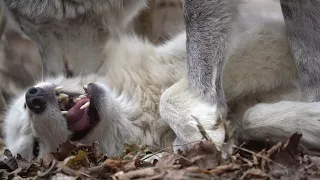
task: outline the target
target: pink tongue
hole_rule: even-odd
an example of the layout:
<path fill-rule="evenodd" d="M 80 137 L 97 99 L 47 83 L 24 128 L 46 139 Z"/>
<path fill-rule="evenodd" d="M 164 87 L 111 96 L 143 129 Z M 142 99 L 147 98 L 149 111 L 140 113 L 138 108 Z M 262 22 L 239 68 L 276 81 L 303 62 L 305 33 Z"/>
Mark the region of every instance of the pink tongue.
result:
<path fill-rule="evenodd" d="M 68 122 L 68 126 L 71 131 L 80 131 L 85 129 L 88 128 L 89 124 L 89 117 L 87 114 L 88 108 L 82 109 L 80 109 L 80 107 L 90 100 L 88 99 L 83 99 L 78 102 L 69 110 L 67 115 L 66 118 Z"/>

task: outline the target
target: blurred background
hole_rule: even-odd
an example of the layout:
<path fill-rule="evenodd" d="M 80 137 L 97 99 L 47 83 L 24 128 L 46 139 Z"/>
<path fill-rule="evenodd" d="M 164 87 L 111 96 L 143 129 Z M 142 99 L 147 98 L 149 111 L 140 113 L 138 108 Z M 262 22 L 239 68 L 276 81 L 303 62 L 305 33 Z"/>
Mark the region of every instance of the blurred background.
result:
<path fill-rule="evenodd" d="M 133 27 L 136 31 L 136 32 L 145 37 L 146 37 L 156 44 L 161 43 L 169 39 L 174 35 L 182 31 L 184 27 L 183 12 L 183 0 L 149 0 L 149 8 L 142 12 L 136 21 L 133 22 Z"/>

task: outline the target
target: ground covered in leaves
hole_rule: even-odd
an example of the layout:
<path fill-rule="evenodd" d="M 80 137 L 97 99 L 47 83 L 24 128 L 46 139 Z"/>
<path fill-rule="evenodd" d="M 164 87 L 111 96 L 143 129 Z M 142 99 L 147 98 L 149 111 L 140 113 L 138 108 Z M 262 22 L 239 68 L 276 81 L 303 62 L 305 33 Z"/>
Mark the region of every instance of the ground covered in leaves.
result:
<path fill-rule="evenodd" d="M 19 156 L 13 157 L 10 151 L 7 149 L 1 157 L 0 166 L 0 179 L 112 179 L 117 180 L 140 179 L 229 179 L 286 179 L 290 180 L 299 179 L 320 179 L 320 153 L 313 151 L 308 151 L 300 145 L 301 134 L 296 133 L 286 142 L 279 142 L 278 144 L 271 146 L 265 144 L 259 148 L 258 143 L 244 144 L 239 147 L 234 146 L 234 152 L 228 159 L 220 159 L 221 155 L 215 148 L 211 141 L 206 141 L 196 142 L 190 150 L 183 155 L 174 154 L 168 149 L 159 149 L 158 153 L 162 152 L 163 156 L 158 160 L 153 161 L 153 163 L 144 161 L 145 154 L 154 155 L 146 147 L 130 145 L 126 145 L 126 149 L 122 157 L 112 157 L 102 154 L 97 143 L 95 143 L 89 146 L 74 144 L 69 141 L 61 145 L 58 151 L 49 155 L 38 161 L 28 162 Z"/>

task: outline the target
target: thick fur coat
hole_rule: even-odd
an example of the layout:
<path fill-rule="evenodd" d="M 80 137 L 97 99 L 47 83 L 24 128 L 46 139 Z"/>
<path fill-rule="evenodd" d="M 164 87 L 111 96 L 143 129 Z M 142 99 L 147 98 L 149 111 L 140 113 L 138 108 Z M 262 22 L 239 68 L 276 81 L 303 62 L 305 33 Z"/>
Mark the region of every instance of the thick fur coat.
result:
<path fill-rule="evenodd" d="M 186 43 L 186 33 L 182 32 L 171 40 L 162 45 L 156 46 L 131 34 L 110 33 L 106 36 L 92 33 L 92 29 L 81 28 L 77 27 L 77 31 L 87 31 L 89 36 L 81 38 L 95 39 L 91 35 L 100 40 L 96 45 L 84 44 L 83 48 L 74 50 L 70 44 L 68 51 L 69 56 L 82 58 L 71 58 L 73 67 L 77 72 L 88 71 L 88 75 L 66 78 L 62 76 L 49 78 L 20 94 L 10 105 L 5 118 L 5 139 L 7 147 L 15 154 L 19 153 L 24 157 L 30 160 L 36 157 L 41 157 L 50 152 L 55 151 L 59 144 L 70 138 L 85 143 L 99 142 L 104 152 L 110 155 L 118 155 L 122 152 L 124 143 L 146 144 L 161 147 L 182 144 L 201 140 L 202 136 L 197 125 L 201 124 L 218 148 L 222 148 L 228 139 L 226 135 L 227 131 L 224 121 L 217 117 L 217 107 L 206 100 L 199 94 L 190 89 L 187 78 Z M 237 6 L 238 13 L 232 24 L 231 41 L 226 55 L 228 59 L 224 72 L 223 86 L 229 106 L 228 117 L 235 136 L 233 138 L 261 140 L 268 138 L 272 141 L 283 140 L 298 130 L 303 133 L 302 143 L 308 147 L 320 147 L 316 132 L 320 129 L 318 118 L 320 116 L 319 103 L 309 103 L 299 102 L 301 95 L 300 89 L 297 85 L 297 72 L 289 50 L 283 17 L 281 11 L 279 1 L 257 0 L 255 1 L 244 1 Z M 67 99 L 77 102 L 71 109 L 61 109 L 61 103 Z M 55 69 L 61 67 L 52 53 L 47 62 L 54 65 L 46 66 Z M 126 8 L 122 5 L 124 14 L 136 14 L 139 8 Z M 81 112 L 83 116 L 75 120 L 73 111 Z M 79 43 L 67 38 L 58 43 Z M 36 142 L 39 144 L 39 154 L 33 154 Z M 144 3 L 137 3 L 137 7 L 144 8 Z M 45 103 L 39 104 L 31 99 L 40 100 Z M 49 47 L 51 43 L 47 42 L 43 45 Z M 71 30 L 62 33 L 67 35 Z M 52 48 L 60 48 L 55 44 Z M 178 146 L 175 150 L 182 149 Z M 86 57 L 91 60 L 87 62 Z"/>

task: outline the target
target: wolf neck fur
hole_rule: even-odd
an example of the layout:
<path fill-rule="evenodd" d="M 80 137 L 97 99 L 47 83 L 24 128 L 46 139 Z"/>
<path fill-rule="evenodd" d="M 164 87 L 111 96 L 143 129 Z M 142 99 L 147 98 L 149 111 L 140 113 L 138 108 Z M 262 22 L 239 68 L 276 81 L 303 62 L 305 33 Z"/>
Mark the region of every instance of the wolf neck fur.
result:
<path fill-rule="evenodd" d="M 159 113 L 159 104 L 161 93 L 175 82 L 182 78 L 185 70 L 185 32 L 167 44 L 156 46 L 147 41 L 143 41 L 136 36 L 124 36 L 120 38 L 109 40 L 103 51 L 105 57 L 105 61 L 96 75 L 96 82 L 102 83 L 108 87 L 110 91 L 107 99 L 113 106 L 107 106 L 108 119 L 101 121 L 94 131 L 99 131 L 102 133 L 95 133 L 101 137 L 90 137 L 90 135 L 86 138 L 89 142 L 90 139 L 98 139 L 102 143 L 108 143 L 109 152 L 116 153 L 116 149 L 122 149 L 124 143 L 133 143 L 154 144 L 159 144 L 158 140 L 161 134 L 154 134 L 154 128 L 164 128 L 164 132 L 168 132 L 165 124 L 158 124 L 156 119 L 160 118 Z M 172 52 L 173 49 L 180 53 Z M 114 143 L 114 147 L 109 146 Z M 93 78 L 84 78 L 90 80 Z M 172 51 L 167 51 L 168 48 Z"/>

